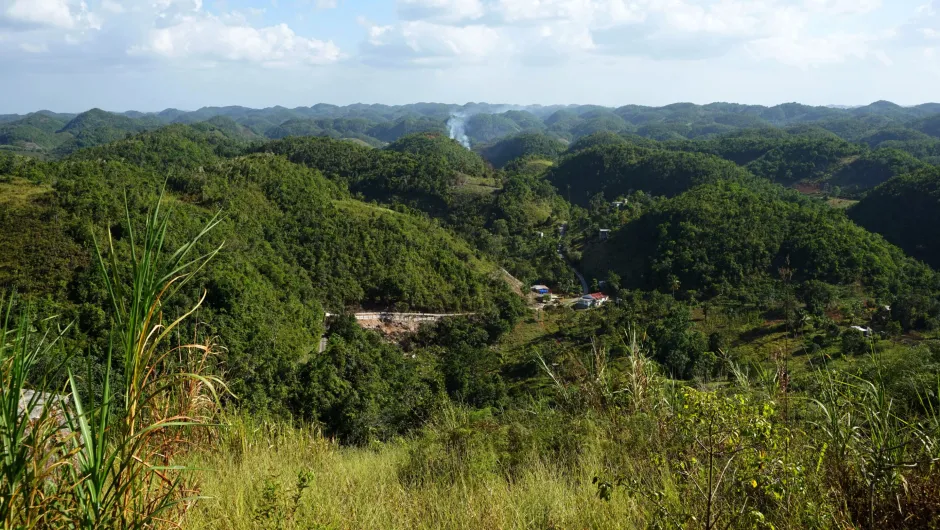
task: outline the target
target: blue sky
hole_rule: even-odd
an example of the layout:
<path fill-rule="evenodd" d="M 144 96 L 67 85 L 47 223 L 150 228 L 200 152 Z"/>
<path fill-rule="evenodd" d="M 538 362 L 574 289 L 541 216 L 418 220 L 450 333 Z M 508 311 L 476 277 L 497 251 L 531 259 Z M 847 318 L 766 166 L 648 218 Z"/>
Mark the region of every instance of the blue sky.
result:
<path fill-rule="evenodd" d="M 208 105 L 282 106 L 363 103 L 453 102 L 647 104 L 724 101 L 763 104 L 797 101 L 812 104 L 862 104 L 885 98 L 905 105 L 940 99 L 940 0 L 0 0 L 0 113 L 38 110 L 79 111 L 94 107 L 116 110 L 194 109 Z"/>

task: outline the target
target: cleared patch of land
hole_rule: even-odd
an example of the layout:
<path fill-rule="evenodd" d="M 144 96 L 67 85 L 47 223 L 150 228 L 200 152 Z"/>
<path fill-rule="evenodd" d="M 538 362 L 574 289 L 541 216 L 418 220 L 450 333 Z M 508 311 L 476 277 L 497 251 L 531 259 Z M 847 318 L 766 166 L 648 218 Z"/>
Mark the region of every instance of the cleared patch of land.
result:
<path fill-rule="evenodd" d="M 838 209 L 846 209 L 858 203 L 860 201 L 855 200 L 835 198 L 831 198 L 826 202 L 832 207 Z"/>
<path fill-rule="evenodd" d="M 46 193 L 52 191 L 51 187 L 44 185 L 35 184 L 20 178 L 14 178 L 5 182 L 0 180 L 0 205 L 10 206 L 21 205 L 33 200 Z"/>

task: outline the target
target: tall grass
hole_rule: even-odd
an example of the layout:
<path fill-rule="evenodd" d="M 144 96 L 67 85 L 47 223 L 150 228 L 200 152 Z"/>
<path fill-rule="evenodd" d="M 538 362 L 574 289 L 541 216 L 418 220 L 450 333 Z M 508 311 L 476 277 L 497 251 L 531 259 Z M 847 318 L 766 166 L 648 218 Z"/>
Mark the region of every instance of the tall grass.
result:
<path fill-rule="evenodd" d="M 4 303 L 0 303 L 3 311 L 0 327 L 0 453 L 0 518 L 4 529 L 54 527 L 63 522 L 65 517 L 57 507 L 61 494 L 68 494 L 68 487 L 58 487 L 57 483 L 65 476 L 63 467 L 68 466 L 75 450 L 70 435 L 61 429 L 62 410 L 67 400 L 50 392 L 51 382 L 36 370 L 40 362 L 55 357 L 62 332 L 36 335 L 28 318 L 24 315 L 17 318 L 13 314 L 13 296 Z"/>
<path fill-rule="evenodd" d="M 817 410 L 817 419 L 813 424 L 817 443 L 822 445 L 821 462 L 825 462 L 828 478 L 839 501 L 843 503 L 850 517 L 863 528 L 895 528 L 899 521 L 906 525 L 940 524 L 940 474 L 936 468 L 937 459 L 936 448 L 940 432 L 936 409 L 931 399 L 922 396 L 922 409 L 912 414 L 901 415 L 893 399 L 880 381 L 871 381 L 855 376 L 827 372 L 818 376 L 825 382 L 822 399 L 813 401 Z"/>
<path fill-rule="evenodd" d="M 465 461 L 465 473 L 449 473 L 416 484 L 402 480 L 401 471 L 413 461 L 416 441 L 397 441 L 368 448 L 342 447 L 320 435 L 316 429 L 241 417 L 232 420 L 230 430 L 222 437 L 227 441 L 217 450 L 204 452 L 193 464 L 213 470 L 204 476 L 203 493 L 211 499 L 201 502 L 189 513 L 184 527 L 196 530 L 315 529 L 409 529 L 636 528 L 643 528 L 643 510 L 631 499 L 622 497 L 606 503 L 598 498 L 592 481 L 594 469 L 603 463 L 599 454 L 582 457 L 575 471 L 563 471 L 548 453 L 529 462 L 509 480 L 503 473 Z M 465 452 L 454 452 L 453 460 L 489 461 L 506 457 L 477 442 L 488 435 L 482 430 Z M 441 421 L 441 428 L 454 428 L 441 434 L 454 437 L 470 427 L 453 419 Z M 466 416 L 470 411 L 452 411 L 451 415 Z"/>
<path fill-rule="evenodd" d="M 171 346 L 170 339 L 177 336 L 180 325 L 198 309 L 201 301 L 174 320 L 165 321 L 163 309 L 167 301 L 208 263 L 219 249 L 197 256 L 194 252 L 199 242 L 218 222 L 215 217 L 195 237 L 172 253 L 164 249 L 169 220 L 158 202 L 148 214 L 143 232 L 138 234 L 126 209 L 129 256 L 120 254 L 109 234 L 105 252 L 95 243 L 100 271 L 112 304 L 114 324 L 112 341 L 100 381 L 100 394 L 81 394 L 79 380 L 69 369 L 67 383 L 60 386 L 60 396 L 40 403 L 37 392 L 24 406 L 18 403 L 28 384 L 41 393 L 50 387 L 41 374 L 34 373 L 40 359 L 51 357 L 50 349 L 59 337 L 31 339 L 29 321 L 25 316 L 11 329 L 9 309 L 4 319 L 0 352 L 2 386 L 0 398 L 0 435 L 4 451 L 0 514 L 5 528 L 121 528 L 136 529 L 178 526 L 194 498 L 189 474 L 192 470 L 175 462 L 190 445 L 195 429 L 208 426 L 207 420 L 215 413 L 223 381 L 206 373 L 207 359 L 212 353 L 212 343 Z M 120 372 L 113 367 L 113 355 L 118 356 Z M 32 410 L 40 411 L 35 419 L 29 418 Z M 115 384 L 118 377 L 123 377 L 122 385 Z"/>
<path fill-rule="evenodd" d="M 882 383 L 835 371 L 819 373 L 819 400 L 793 399 L 793 413 L 787 413 L 773 369 L 749 375 L 738 369 L 739 385 L 700 387 L 667 379 L 646 356 L 641 334 L 628 333 L 624 338 L 625 355 L 612 361 L 606 349 L 595 347 L 554 366 L 537 357 L 545 376 L 547 399 L 535 399 L 500 412 L 446 406 L 414 437 L 365 448 L 341 447 L 312 428 L 236 417 L 213 450 L 194 454 L 193 465 L 214 469 L 205 478 L 203 493 L 210 498 L 189 514 L 184 526 L 199 530 L 273 528 L 674 528 L 697 529 L 820 528 L 940 528 L 940 474 L 937 469 L 938 418 L 935 395 L 924 394 L 920 412 L 901 414 Z"/>

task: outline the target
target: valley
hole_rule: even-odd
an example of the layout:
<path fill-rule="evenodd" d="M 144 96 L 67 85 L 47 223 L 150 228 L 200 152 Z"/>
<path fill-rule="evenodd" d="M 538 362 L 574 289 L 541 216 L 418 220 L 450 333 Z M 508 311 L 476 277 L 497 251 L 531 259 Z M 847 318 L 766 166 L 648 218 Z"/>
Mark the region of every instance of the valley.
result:
<path fill-rule="evenodd" d="M 63 411 L 68 429 L 50 419 L 23 432 L 17 414 L 0 415 L 5 451 L 28 461 L 30 447 L 48 447 L 49 459 L 80 462 L 34 475 L 51 493 L 36 497 L 50 518 L 25 527 L 337 528 L 936 528 L 940 518 L 940 281 L 937 242 L 940 206 L 940 137 L 936 133 L 937 106 L 878 103 L 846 109 L 801 105 L 531 106 L 420 104 L 251 108 L 209 107 L 194 111 L 53 113 L 3 116 L 0 130 L 0 289 L 4 312 L 0 358 L 4 404 L 22 391 L 68 394 L 76 405 Z M 90 527 L 65 505 L 87 507 L 96 464 L 107 470 L 103 483 L 127 485 Z M 19 496 L 1 516 L 11 528 L 33 516 Z M 156 510 L 122 508 L 129 498 L 143 499 L 174 523 L 159 522 Z M 6 467 L 0 485 L 29 482 Z M 109 465 L 89 456 L 92 446 L 114 457 Z"/>

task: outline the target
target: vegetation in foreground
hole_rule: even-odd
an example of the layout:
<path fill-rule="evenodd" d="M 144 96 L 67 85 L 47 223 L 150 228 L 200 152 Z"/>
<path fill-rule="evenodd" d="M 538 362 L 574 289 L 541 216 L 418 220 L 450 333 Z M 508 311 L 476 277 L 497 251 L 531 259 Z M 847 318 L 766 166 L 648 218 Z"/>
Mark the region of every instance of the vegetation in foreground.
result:
<path fill-rule="evenodd" d="M 784 368 L 761 381 L 737 372 L 735 382 L 717 390 L 677 384 L 658 375 L 654 364 L 634 341 L 626 358 L 614 360 L 601 350 L 558 371 L 545 367 L 553 382 L 550 399 L 500 411 L 445 407 L 417 436 L 359 448 L 341 447 L 315 430 L 237 417 L 230 422 L 218 446 L 193 460 L 208 470 L 201 488 L 208 499 L 198 504 L 187 520 L 188 528 L 732 528 L 939 528 L 938 416 L 933 404 L 912 414 L 888 396 L 882 384 L 835 372 L 817 374 L 817 399 L 788 391 Z"/>
<path fill-rule="evenodd" d="M 5 528 L 117 528 L 140 529 L 180 524 L 193 501 L 196 485 L 179 456 L 204 437 L 219 405 L 223 382 L 207 371 L 213 343 L 176 343 L 179 324 L 198 310 L 198 304 L 176 320 L 164 316 L 165 302 L 208 262 L 214 254 L 194 255 L 195 242 L 214 226 L 214 220 L 190 242 L 171 253 L 164 248 L 168 218 L 155 206 L 142 234 L 127 233 L 133 254 L 119 258 L 112 243 L 97 252 L 101 276 L 114 309 L 107 362 L 100 366 L 89 365 L 85 378 L 74 375 L 59 342 L 68 329 L 58 329 L 56 321 L 31 322 L 28 316 L 15 317 L 13 299 L 6 302 L 0 330 L 0 440 L 3 457 L 0 469 L 0 520 Z"/>

